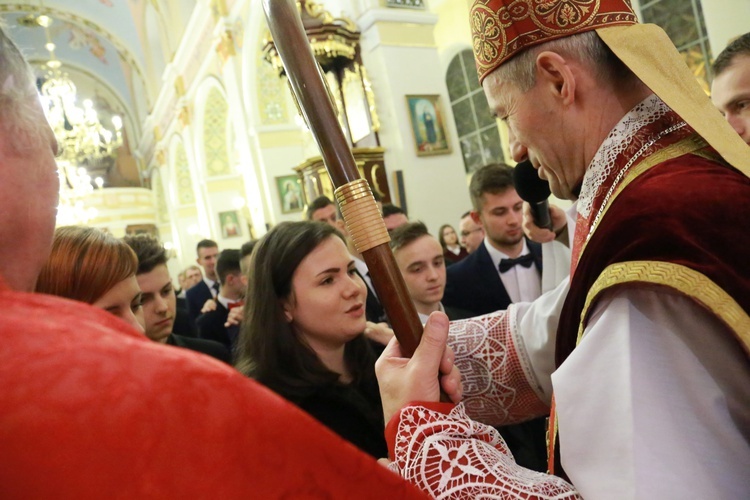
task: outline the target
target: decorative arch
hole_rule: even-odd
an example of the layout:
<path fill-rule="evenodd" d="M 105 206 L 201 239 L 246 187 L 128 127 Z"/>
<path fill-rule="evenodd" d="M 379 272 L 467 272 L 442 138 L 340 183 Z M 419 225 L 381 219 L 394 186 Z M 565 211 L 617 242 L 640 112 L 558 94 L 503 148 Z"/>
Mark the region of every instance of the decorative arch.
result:
<path fill-rule="evenodd" d="M 105 28 L 81 12 L 59 8 L 45 4 L 44 10 L 47 15 L 62 22 L 67 22 L 80 28 L 92 32 L 113 45 L 123 63 L 128 67 L 133 79 L 139 80 L 142 84 L 145 80 L 145 73 L 141 58 L 118 34 Z M 0 5 L 0 12 L 36 12 L 37 6 L 14 3 Z M 149 105 L 153 96 L 147 93 L 143 97 Z M 67 65 L 70 61 L 62 61 Z"/>
<path fill-rule="evenodd" d="M 172 161 L 170 168 L 174 180 L 173 185 L 173 193 L 172 197 L 176 202 L 176 206 L 194 205 L 196 200 L 187 154 L 183 142 L 179 137 L 175 136 L 170 146 L 170 157 Z"/>
<path fill-rule="evenodd" d="M 145 7 L 144 12 L 145 41 L 146 45 L 151 50 L 145 51 L 146 64 L 150 71 L 151 78 L 155 81 L 161 81 L 160 77 L 163 73 L 166 67 L 166 61 L 170 59 L 170 44 L 168 38 L 168 30 L 163 15 L 156 2 L 148 2 Z"/>
<path fill-rule="evenodd" d="M 197 4 L 196 0 L 167 0 L 167 1 L 171 7 L 171 11 L 181 18 L 179 24 L 182 26 L 187 26 L 190 18 Z"/>
<path fill-rule="evenodd" d="M 164 184 L 162 181 L 162 171 L 159 167 L 152 170 L 152 178 L 151 187 L 156 200 L 157 220 L 160 224 L 169 223 L 170 219 L 169 211 L 166 199 L 167 195 Z"/>
<path fill-rule="evenodd" d="M 288 124 L 293 116 L 290 112 L 294 112 L 294 106 L 291 102 L 288 88 L 284 80 L 275 72 L 270 64 L 263 59 L 262 48 L 265 39 L 270 36 L 262 9 L 256 9 L 250 8 L 245 26 L 242 56 L 243 99 L 248 105 L 246 111 L 248 118 L 248 123 L 259 126 Z"/>
<path fill-rule="evenodd" d="M 229 108 L 224 89 L 215 78 L 209 77 L 199 90 L 197 101 L 197 115 L 199 119 L 197 125 L 198 136 L 197 145 L 197 158 L 203 158 L 203 174 L 207 177 L 213 177 L 234 174 L 230 156 L 232 134 L 227 132 L 232 129 L 229 117 Z"/>

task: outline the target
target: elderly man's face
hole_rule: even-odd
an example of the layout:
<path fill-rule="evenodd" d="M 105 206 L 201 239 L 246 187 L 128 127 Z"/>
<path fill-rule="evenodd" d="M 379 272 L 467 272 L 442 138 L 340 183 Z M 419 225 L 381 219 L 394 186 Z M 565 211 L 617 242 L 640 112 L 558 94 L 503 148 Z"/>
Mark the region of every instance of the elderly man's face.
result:
<path fill-rule="evenodd" d="M 483 227 L 478 223 L 474 221 L 470 214 L 460 220 L 459 228 L 461 245 L 465 247 L 468 253 L 473 253 L 479 246 L 483 242 L 485 235 Z"/>
<path fill-rule="evenodd" d="M 575 199 L 577 189 L 583 178 L 586 167 L 581 155 L 582 143 L 574 139 L 584 125 L 575 121 L 569 110 L 555 94 L 555 87 L 550 81 L 537 79 L 536 85 L 526 92 L 522 92 L 515 84 L 501 81 L 496 72 L 489 75 L 482 84 L 491 110 L 508 125 L 509 131 L 510 150 L 514 160 L 519 162 L 528 158 L 538 171 L 539 177 L 549 181 L 551 190 L 558 198 Z"/>
<path fill-rule="evenodd" d="M 750 56 L 742 55 L 735 57 L 731 65 L 715 78 L 712 83 L 712 100 L 714 104 L 722 113 L 733 128 L 746 143 L 750 144 Z"/>
<path fill-rule="evenodd" d="M 183 286 L 186 291 L 191 288 L 197 284 L 202 281 L 203 278 L 200 269 L 194 268 L 189 268 L 186 272 L 185 280 L 185 284 Z"/>
<path fill-rule="evenodd" d="M 0 273 L 8 285 L 17 290 L 32 291 L 40 270 L 50 253 L 58 203 L 59 180 L 55 158 L 58 146 L 55 137 L 46 120 L 36 97 L 28 121 L 34 124 L 31 131 L 10 133 L 8 128 L 14 124 L 6 123 L 10 116 L 0 117 L 0 223 L 0 240 L 7 242 L 0 251 Z"/>

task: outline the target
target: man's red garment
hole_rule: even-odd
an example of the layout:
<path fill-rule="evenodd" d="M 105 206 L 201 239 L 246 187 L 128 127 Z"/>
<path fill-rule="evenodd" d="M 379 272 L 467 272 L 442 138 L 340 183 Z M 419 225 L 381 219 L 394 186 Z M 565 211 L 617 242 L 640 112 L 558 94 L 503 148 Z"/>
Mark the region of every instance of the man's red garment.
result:
<path fill-rule="evenodd" d="M 341 439 L 289 403 L 220 362 L 193 352 L 153 343 L 110 314 L 87 305 L 53 297 L 13 292 L 0 282 L 0 331 L 1 339 L 0 362 L 0 498 L 324 498 L 424 498 L 417 489 Z"/>

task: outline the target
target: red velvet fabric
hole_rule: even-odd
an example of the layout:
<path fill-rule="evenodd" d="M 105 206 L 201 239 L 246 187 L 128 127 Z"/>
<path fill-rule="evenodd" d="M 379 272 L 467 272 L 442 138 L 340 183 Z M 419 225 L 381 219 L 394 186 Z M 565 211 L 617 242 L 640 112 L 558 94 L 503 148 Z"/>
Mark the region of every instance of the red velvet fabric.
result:
<path fill-rule="evenodd" d="M 279 397 L 220 362 L 194 352 L 153 343 L 111 315 L 87 305 L 48 296 L 12 292 L 0 283 L 0 329 L 2 336 L 0 360 L 0 498 L 424 498 L 422 493 Z"/>
<path fill-rule="evenodd" d="M 693 154 L 688 154 L 662 163 L 653 167 L 635 179 L 614 201 L 589 241 L 578 263 L 561 317 L 557 340 L 556 362 L 559 366 L 575 348 L 581 314 L 589 288 L 609 264 L 638 260 L 671 262 L 697 271 L 711 279 L 737 301 L 746 312 L 750 312 L 750 279 L 748 215 L 750 211 L 750 179 L 732 168 Z"/>

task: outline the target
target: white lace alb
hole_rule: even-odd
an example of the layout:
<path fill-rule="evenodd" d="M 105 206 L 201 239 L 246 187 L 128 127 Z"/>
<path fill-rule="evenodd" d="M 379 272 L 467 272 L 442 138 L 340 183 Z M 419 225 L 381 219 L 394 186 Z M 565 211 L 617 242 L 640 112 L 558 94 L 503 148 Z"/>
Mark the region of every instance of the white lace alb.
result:
<path fill-rule="evenodd" d="M 596 153 L 585 173 L 577 205 L 579 214 L 587 220 L 590 216 L 594 200 L 601 185 L 610 176 L 615 165 L 615 160 L 625 149 L 630 143 L 634 135 L 642 128 L 658 120 L 671 110 L 658 96 L 652 94 L 627 113 L 610 132 Z"/>

